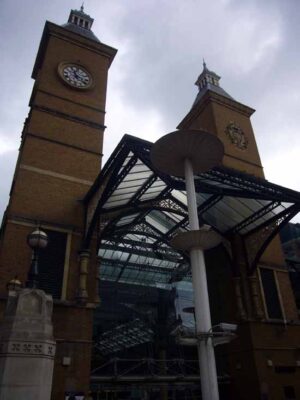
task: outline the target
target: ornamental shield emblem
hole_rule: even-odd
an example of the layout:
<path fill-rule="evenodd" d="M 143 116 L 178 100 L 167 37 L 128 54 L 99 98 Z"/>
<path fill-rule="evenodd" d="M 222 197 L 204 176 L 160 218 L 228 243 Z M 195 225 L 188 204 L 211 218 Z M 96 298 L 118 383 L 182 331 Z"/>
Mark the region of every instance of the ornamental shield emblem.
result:
<path fill-rule="evenodd" d="M 248 146 L 248 140 L 243 131 L 235 122 L 230 122 L 227 126 L 225 130 L 225 132 L 232 144 L 233 144 L 238 148 L 241 150 L 246 150 Z"/>

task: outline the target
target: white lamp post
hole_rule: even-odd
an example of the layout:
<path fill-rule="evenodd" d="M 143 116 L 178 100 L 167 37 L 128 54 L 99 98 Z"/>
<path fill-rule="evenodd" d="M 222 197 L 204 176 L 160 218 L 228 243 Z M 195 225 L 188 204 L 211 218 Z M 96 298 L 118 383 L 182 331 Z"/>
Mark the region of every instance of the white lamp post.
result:
<path fill-rule="evenodd" d="M 204 255 L 203 250 L 216 246 L 221 240 L 220 236 L 211 230 L 199 230 L 199 226 L 194 179 L 194 173 L 199 173 L 207 171 L 221 163 L 224 152 L 223 144 L 216 136 L 203 131 L 191 130 L 179 130 L 166 135 L 159 139 L 153 146 L 151 152 L 151 159 L 154 166 L 159 170 L 170 175 L 181 177 L 185 177 L 187 197 L 190 231 L 181 233 L 174 238 L 172 245 L 180 250 L 188 250 L 190 254 L 194 295 L 196 327 L 197 335 L 201 336 L 204 332 L 208 332 L 212 329 Z M 198 347 L 202 395 L 204 400 L 218 400 L 219 398 L 216 368 L 212 337 L 209 336 L 199 342 Z"/>

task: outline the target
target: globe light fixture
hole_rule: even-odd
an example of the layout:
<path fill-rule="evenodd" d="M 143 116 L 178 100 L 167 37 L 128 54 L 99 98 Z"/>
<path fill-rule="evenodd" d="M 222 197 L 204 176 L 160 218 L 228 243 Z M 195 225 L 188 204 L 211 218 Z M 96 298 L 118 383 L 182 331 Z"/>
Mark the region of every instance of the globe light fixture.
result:
<path fill-rule="evenodd" d="M 27 240 L 28 245 L 34 250 L 35 249 L 42 249 L 47 247 L 48 243 L 48 238 L 47 234 L 38 228 L 28 235 Z"/>
<path fill-rule="evenodd" d="M 46 248 L 48 244 L 48 238 L 47 234 L 38 228 L 32 232 L 28 235 L 27 240 L 28 245 L 30 246 L 33 251 L 31 266 L 28 275 L 28 279 L 25 285 L 30 288 L 37 288 L 38 284 L 38 262 L 39 254 L 40 250 Z"/>
<path fill-rule="evenodd" d="M 22 284 L 20 280 L 19 281 L 16 275 L 15 277 L 8 282 L 6 286 L 8 292 L 13 291 L 17 291 L 21 289 L 22 285 Z"/>

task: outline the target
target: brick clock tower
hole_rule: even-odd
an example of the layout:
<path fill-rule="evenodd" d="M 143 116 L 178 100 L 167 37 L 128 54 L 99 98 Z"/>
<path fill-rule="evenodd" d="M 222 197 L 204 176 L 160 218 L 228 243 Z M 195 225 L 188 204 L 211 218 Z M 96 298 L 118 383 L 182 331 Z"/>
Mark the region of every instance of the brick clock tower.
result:
<path fill-rule="evenodd" d="M 239 315 L 231 317 L 240 321 L 238 336 L 229 346 L 221 346 L 217 349 L 220 355 L 229 360 L 232 390 L 230 398 L 241 399 L 296 399 L 296 392 L 300 393 L 299 376 L 299 346 L 300 324 L 294 297 L 279 238 L 275 237 L 260 258 L 256 271 L 250 277 L 247 269 L 255 244 L 259 244 L 264 234 L 263 230 L 251 241 L 246 242 L 238 233 L 229 238 L 236 275 L 231 282 L 224 282 L 223 284 L 234 288 L 236 307 Z M 208 69 L 204 62 L 202 72 L 196 81 L 199 91 L 191 110 L 180 123 L 178 129 L 203 129 L 217 135 L 224 144 L 225 152 L 223 163 L 225 167 L 245 172 L 260 178 L 264 178 L 263 171 L 250 119 L 254 110 L 234 100 L 219 84 L 220 77 Z"/>
<path fill-rule="evenodd" d="M 30 111 L 24 126 L 19 154 L 11 190 L 9 203 L 3 221 L 1 232 L 0 268 L 1 298 L 6 299 L 6 283 L 15 276 L 25 284 L 30 264 L 31 252 L 26 243 L 27 236 L 37 225 L 48 233 L 49 245 L 40 256 L 40 266 L 39 287 L 53 294 L 55 304 L 53 318 L 55 339 L 57 343 L 52 399 L 63 399 L 66 391 L 87 393 L 89 381 L 93 310 L 97 301 L 97 267 L 95 245 L 89 252 L 82 247 L 85 215 L 81 201 L 98 174 L 101 166 L 107 81 L 108 70 L 117 50 L 100 42 L 91 30 L 93 20 L 81 7 L 80 11 L 72 10 L 67 24 L 60 26 L 46 21 L 32 75 L 35 82 L 30 100 Z M 6 304 L 2 300 L 1 309 Z"/>

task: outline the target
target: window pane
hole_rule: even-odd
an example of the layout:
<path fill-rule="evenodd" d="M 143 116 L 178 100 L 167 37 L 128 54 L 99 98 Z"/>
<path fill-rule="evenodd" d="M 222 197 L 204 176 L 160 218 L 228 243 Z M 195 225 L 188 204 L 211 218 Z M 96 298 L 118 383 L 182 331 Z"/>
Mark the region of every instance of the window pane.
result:
<path fill-rule="evenodd" d="M 268 315 L 269 318 L 282 319 L 282 313 L 278 293 L 275 279 L 274 275 L 274 271 L 270 269 L 261 268 L 260 271 L 263 288 Z"/>
<path fill-rule="evenodd" d="M 66 244 L 67 238 L 67 234 L 65 233 L 47 230 L 44 231 L 47 233 L 49 239 L 48 246 L 44 249 L 40 251 L 39 260 L 39 274 L 38 278 L 39 284 L 39 288 L 43 290 L 47 293 L 52 295 L 53 298 L 60 299 L 61 295 L 63 280 Z"/>

